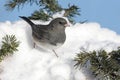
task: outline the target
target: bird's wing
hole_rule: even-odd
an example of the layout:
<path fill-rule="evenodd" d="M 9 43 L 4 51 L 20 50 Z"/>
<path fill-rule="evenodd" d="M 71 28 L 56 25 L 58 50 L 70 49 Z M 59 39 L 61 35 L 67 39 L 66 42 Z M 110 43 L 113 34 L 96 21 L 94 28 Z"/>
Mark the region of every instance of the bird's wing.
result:
<path fill-rule="evenodd" d="M 43 41 L 49 40 L 50 36 L 49 33 L 51 29 L 50 30 L 49 26 L 43 25 L 36 25 L 33 31 L 33 36 L 37 38 L 39 40 L 45 40 Z"/>

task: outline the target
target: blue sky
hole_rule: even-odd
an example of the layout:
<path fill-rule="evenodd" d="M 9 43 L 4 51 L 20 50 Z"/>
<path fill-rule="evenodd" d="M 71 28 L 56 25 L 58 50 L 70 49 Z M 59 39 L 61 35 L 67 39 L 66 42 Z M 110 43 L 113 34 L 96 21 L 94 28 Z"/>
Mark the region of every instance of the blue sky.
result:
<path fill-rule="evenodd" d="M 105 27 L 110 29 L 114 31 L 119 34 L 120 34 L 120 0 L 58 0 L 61 2 L 59 2 L 62 6 L 66 7 L 68 3 L 75 4 L 81 8 L 80 11 L 81 9 L 81 16 L 77 16 L 75 17 L 76 21 L 81 21 L 88 20 L 88 22 L 95 22 L 99 23 L 102 27 Z M 5 7 L 4 6 L 5 2 L 9 0 L 0 0 L 0 22 L 10 21 L 14 22 L 13 21 L 21 20 L 20 19 L 18 16 L 22 15 L 26 16 L 30 16 L 31 14 L 34 10 L 38 10 L 40 8 L 34 4 L 31 7 L 30 4 L 27 4 L 23 6 L 25 7 L 20 7 L 20 9 L 19 11 L 16 7 L 16 9 L 12 11 L 6 11 Z"/>

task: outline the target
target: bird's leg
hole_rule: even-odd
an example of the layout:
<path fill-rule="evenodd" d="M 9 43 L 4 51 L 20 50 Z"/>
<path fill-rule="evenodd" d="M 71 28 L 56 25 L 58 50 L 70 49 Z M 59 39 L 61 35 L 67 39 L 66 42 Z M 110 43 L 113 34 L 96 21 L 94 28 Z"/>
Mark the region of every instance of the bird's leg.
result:
<path fill-rule="evenodd" d="M 34 42 L 33 45 L 34 49 L 36 45 Z"/>
<path fill-rule="evenodd" d="M 56 57 L 59 57 L 55 51 L 54 48 L 52 51 L 55 53 Z"/>

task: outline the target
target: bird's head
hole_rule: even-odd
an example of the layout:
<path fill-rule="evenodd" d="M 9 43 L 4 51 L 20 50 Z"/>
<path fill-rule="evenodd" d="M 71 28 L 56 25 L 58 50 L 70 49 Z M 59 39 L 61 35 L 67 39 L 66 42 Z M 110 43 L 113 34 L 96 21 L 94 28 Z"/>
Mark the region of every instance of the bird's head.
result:
<path fill-rule="evenodd" d="M 53 19 L 50 23 L 51 24 L 55 27 L 64 27 L 65 28 L 69 26 L 69 25 L 67 21 L 68 20 L 66 20 L 63 18 L 57 18 Z"/>

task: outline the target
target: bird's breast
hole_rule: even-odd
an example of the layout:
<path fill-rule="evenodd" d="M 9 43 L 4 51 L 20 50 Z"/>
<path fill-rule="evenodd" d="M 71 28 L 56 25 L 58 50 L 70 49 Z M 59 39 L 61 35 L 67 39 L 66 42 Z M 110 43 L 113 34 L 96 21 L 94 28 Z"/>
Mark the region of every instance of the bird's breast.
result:
<path fill-rule="evenodd" d="M 49 43 L 36 41 L 34 39 L 35 44 L 39 47 L 45 50 L 53 50 L 58 48 L 62 46 L 64 44 L 62 43 L 56 43 L 56 45 L 53 45 Z"/>

